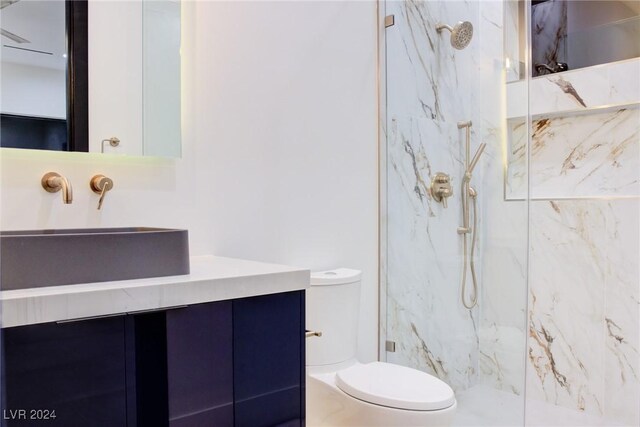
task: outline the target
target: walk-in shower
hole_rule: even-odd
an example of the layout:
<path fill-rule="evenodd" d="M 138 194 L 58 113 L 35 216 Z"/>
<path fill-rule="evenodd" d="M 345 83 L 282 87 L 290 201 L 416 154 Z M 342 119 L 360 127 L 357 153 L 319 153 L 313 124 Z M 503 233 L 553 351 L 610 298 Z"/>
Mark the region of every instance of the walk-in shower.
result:
<path fill-rule="evenodd" d="M 381 228 L 380 359 L 418 369 L 439 377 L 454 389 L 458 405 L 454 426 L 640 426 L 640 167 L 640 8 L 628 1 L 488 1 L 383 1 L 380 8 L 381 142 Z M 566 64 L 572 66 L 546 75 L 538 64 Z"/>

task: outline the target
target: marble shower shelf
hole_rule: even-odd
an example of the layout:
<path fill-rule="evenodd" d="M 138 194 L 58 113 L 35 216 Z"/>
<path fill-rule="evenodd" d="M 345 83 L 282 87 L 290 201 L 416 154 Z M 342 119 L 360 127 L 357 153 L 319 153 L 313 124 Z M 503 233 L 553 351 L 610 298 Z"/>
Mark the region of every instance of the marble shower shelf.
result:
<path fill-rule="evenodd" d="M 530 114 L 534 117 L 551 114 L 618 106 L 640 103 L 640 57 L 626 60 L 537 77 L 528 82 L 524 80 L 506 83 L 507 109 L 507 119 L 523 118 Z"/>
<path fill-rule="evenodd" d="M 529 170 L 527 170 L 527 146 L 529 130 L 523 120 L 510 120 L 508 124 L 508 147 L 505 183 L 505 200 L 525 199 L 529 185 L 529 198 L 539 200 L 604 198 L 640 196 L 640 136 L 637 125 L 640 121 L 640 105 L 636 104 L 625 108 L 610 108 L 567 115 L 549 116 L 533 120 L 529 160 Z"/>

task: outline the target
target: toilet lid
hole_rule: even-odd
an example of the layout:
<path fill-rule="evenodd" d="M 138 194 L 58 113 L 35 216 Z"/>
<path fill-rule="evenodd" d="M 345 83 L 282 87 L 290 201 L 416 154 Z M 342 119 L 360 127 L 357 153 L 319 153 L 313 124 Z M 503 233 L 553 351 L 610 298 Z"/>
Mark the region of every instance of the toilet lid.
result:
<path fill-rule="evenodd" d="M 336 385 L 344 392 L 356 398 L 373 404 L 401 409 L 414 410 L 437 410 L 450 407 L 456 402 L 453 390 L 444 382 L 437 378 L 421 371 L 393 364 L 377 362 L 366 364 L 359 364 L 338 372 L 336 376 Z"/>

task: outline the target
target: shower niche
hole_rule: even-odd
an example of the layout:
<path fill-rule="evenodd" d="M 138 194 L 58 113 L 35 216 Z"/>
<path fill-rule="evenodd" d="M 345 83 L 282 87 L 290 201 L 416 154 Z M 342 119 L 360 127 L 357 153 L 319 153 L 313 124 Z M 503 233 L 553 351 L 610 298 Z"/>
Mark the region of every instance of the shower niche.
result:
<path fill-rule="evenodd" d="M 506 200 L 523 200 L 529 197 L 536 200 L 576 197 L 598 197 L 605 195 L 633 196 L 637 193 L 634 167 L 637 163 L 634 141 L 635 124 L 640 120 L 639 97 L 637 83 L 640 70 L 640 2 L 620 0 L 544 0 L 505 2 L 505 32 L 504 49 L 506 74 L 507 106 L 504 196 Z M 528 99 L 528 105 L 517 100 Z M 531 50 L 525 49 L 530 42 Z"/>

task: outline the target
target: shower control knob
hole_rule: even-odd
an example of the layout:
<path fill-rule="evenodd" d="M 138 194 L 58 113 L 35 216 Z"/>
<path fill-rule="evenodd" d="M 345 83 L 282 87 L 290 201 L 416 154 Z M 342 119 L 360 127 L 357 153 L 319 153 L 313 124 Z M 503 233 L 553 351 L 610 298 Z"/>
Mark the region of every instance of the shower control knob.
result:
<path fill-rule="evenodd" d="M 442 203 L 444 208 L 447 208 L 447 198 L 452 196 L 453 192 L 450 181 L 450 175 L 440 172 L 438 172 L 433 178 L 431 183 L 430 190 L 431 194 L 433 198 L 436 202 Z"/>

